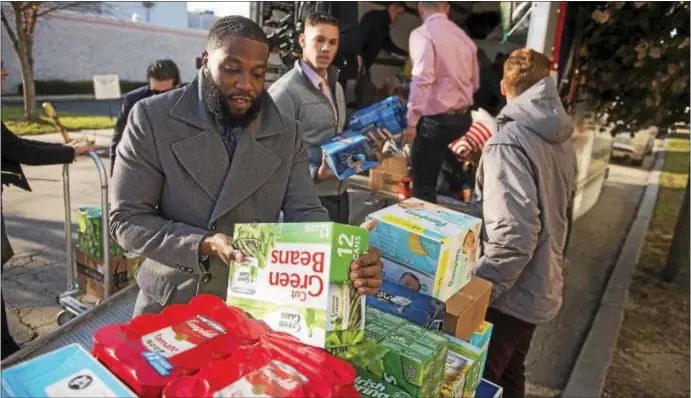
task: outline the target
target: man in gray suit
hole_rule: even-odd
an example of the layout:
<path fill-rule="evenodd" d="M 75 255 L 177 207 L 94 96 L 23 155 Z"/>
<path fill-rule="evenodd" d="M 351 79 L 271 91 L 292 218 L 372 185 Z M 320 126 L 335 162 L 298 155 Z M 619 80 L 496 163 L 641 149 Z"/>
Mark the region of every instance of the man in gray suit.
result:
<path fill-rule="evenodd" d="M 188 302 L 195 295 L 205 293 L 226 297 L 230 260 L 242 261 L 244 255 L 234 248 L 230 236 L 236 223 L 261 222 L 277 222 L 282 210 L 286 222 L 328 222 L 328 214 L 320 204 L 309 174 L 307 156 L 295 121 L 281 113 L 263 88 L 269 53 L 268 39 L 260 27 L 249 19 L 237 15 L 219 19 L 210 30 L 205 50 L 202 54 L 203 66 L 194 81 L 186 87 L 140 101 L 133 107 L 123 139 L 118 147 L 112 183 L 111 233 L 123 247 L 147 257 L 136 276 L 140 291 L 133 314 L 156 313 L 169 304 Z M 350 277 L 360 294 L 375 294 L 381 285 L 379 251 L 372 249 L 369 254 L 353 262 Z"/>
<path fill-rule="evenodd" d="M 294 69 L 286 73 L 267 90 L 281 111 L 299 123 L 299 131 L 306 145 L 310 172 L 322 205 L 328 211 L 331 221 L 348 224 L 349 220 L 349 207 L 348 182 L 337 179 L 330 169 L 322 153 L 321 144 L 327 140 L 333 138 L 342 132 L 345 124 L 346 114 L 345 99 L 343 89 L 338 81 L 338 69 L 332 63 L 339 45 L 338 19 L 324 13 L 316 12 L 306 17 L 304 33 L 299 38 L 303 53 L 303 58 L 295 62 Z"/>

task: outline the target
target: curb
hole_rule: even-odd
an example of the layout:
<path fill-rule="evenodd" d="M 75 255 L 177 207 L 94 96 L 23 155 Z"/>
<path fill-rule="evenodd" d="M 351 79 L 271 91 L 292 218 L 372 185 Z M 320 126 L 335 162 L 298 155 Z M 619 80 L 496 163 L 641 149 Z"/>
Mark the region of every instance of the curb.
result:
<path fill-rule="evenodd" d="M 92 94 L 74 94 L 70 95 L 40 95 L 36 96 L 36 101 L 60 102 L 77 101 L 90 101 L 95 100 L 95 96 Z M 24 101 L 23 96 L 15 95 L 5 95 L 1 97 L 2 102 L 13 103 L 23 103 Z"/>
<path fill-rule="evenodd" d="M 598 309 L 584 343 L 578 356 L 561 397 L 570 398 L 602 397 L 607 373 L 616 347 L 624 316 L 625 309 L 628 302 L 628 293 L 633 274 L 636 269 L 638 257 L 648 229 L 658 195 L 660 172 L 664 165 L 667 140 L 663 140 L 661 149 L 657 148 L 653 168 L 649 175 L 647 185 L 642 195 L 636 215 L 625 240 L 608 281 Z"/>

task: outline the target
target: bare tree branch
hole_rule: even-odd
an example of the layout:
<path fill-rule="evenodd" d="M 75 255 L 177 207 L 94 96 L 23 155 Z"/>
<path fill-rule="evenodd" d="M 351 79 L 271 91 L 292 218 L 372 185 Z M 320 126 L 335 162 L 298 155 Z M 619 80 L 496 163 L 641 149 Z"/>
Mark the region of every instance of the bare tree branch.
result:
<path fill-rule="evenodd" d="M 3 11 L 1 11 L 0 10 L 2 23 L 10 39 L 15 50 L 17 50 L 19 45 L 19 44 L 16 33 L 13 31 L 5 14 L 3 9 Z"/>
<path fill-rule="evenodd" d="M 44 2 L 41 7 L 41 11 L 37 13 L 37 17 L 39 17 L 58 11 L 74 10 L 86 12 L 95 12 L 100 13 L 102 10 L 104 4 L 100 2 Z"/>

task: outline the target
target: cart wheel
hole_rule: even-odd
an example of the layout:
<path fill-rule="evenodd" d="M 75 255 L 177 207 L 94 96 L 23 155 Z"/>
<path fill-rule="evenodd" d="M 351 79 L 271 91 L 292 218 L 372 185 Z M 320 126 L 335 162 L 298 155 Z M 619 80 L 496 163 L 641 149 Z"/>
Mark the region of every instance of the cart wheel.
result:
<path fill-rule="evenodd" d="M 65 310 L 63 310 L 57 314 L 57 322 L 59 326 L 61 326 L 65 324 L 76 317 L 76 316 L 69 311 Z"/>

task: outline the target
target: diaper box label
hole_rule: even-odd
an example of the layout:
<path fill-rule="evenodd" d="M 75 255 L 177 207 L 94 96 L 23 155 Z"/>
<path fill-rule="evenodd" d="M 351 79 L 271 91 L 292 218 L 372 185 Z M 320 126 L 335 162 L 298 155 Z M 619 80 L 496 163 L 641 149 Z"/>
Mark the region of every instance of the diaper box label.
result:
<path fill-rule="evenodd" d="M 481 355 L 480 373 L 483 373 L 485 368 L 488 349 L 491 336 L 493 329 L 493 324 L 489 322 L 484 321 L 477 330 L 471 337 L 468 342 L 481 350 Z"/>
<path fill-rule="evenodd" d="M 426 294 L 445 302 L 470 281 L 478 262 L 481 219 L 413 198 L 412 198 L 371 214 L 367 218 L 377 220 L 377 224 L 370 236 L 372 246 L 380 249 L 383 256 L 394 262 L 419 271 L 422 275 L 426 275 L 434 281 L 433 285 Z"/>
<path fill-rule="evenodd" d="M 349 271 L 352 261 L 363 255 L 368 247 L 368 231 L 362 228 L 332 223 L 286 223 L 282 224 L 239 224 L 235 226 L 234 243 L 246 256 L 245 262 L 231 262 L 227 299 L 227 303 L 241 308 L 257 319 L 264 321 L 271 329 L 288 333 L 308 344 L 323 348 L 355 344 L 364 338 L 365 301 L 349 281 Z"/>

